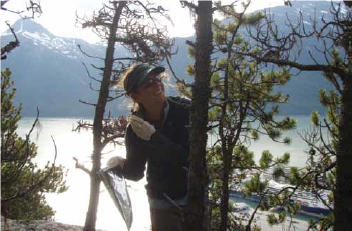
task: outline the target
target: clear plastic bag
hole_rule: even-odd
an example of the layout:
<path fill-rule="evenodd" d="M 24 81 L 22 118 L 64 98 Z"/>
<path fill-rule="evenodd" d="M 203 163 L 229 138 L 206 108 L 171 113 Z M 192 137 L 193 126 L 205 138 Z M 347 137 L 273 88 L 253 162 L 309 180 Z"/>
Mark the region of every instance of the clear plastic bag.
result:
<path fill-rule="evenodd" d="M 131 201 L 128 192 L 124 176 L 117 171 L 117 168 L 104 168 L 97 172 L 97 173 L 100 178 L 103 182 L 110 195 L 124 220 L 129 231 L 130 230 L 132 223 L 133 218 Z"/>

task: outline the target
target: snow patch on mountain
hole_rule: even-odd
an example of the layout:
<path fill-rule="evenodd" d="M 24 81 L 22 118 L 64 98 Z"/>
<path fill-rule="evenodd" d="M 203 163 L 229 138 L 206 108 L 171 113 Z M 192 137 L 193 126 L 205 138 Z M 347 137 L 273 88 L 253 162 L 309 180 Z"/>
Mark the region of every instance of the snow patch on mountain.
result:
<path fill-rule="evenodd" d="M 59 53 L 71 59 L 84 58 L 84 54 L 78 49 L 77 44 L 81 44 L 84 48 L 94 52 L 101 50 L 103 44 L 99 44 L 93 45 L 88 43 L 82 40 L 74 38 L 70 38 L 60 37 L 56 36 L 39 24 L 31 20 L 17 20 L 12 26 L 18 38 L 22 44 L 27 41 L 33 44 L 33 46 L 42 46 L 57 53 Z M 14 39 L 13 35 L 9 29 L 1 34 L 3 41 L 10 41 Z"/>
<path fill-rule="evenodd" d="M 42 33 L 40 34 L 37 32 L 33 33 L 26 31 L 25 31 L 21 34 L 25 37 L 41 42 L 43 44 L 47 43 L 50 38 L 46 35 Z"/>
<path fill-rule="evenodd" d="M 36 45 L 40 44 L 48 48 L 56 51 L 61 54 L 66 55 L 70 58 L 77 58 L 81 56 L 82 55 L 80 51 L 76 48 L 76 43 L 75 39 L 57 37 L 53 37 L 45 33 L 41 32 L 34 32 L 34 33 L 27 31 L 23 31 L 21 35 L 33 41 L 33 44 Z"/>

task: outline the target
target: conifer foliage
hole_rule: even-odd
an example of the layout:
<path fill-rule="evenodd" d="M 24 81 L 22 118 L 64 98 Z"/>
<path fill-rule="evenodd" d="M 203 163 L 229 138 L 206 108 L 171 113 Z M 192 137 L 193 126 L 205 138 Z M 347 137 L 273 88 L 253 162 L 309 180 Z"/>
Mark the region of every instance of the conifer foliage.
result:
<path fill-rule="evenodd" d="M 274 92 L 274 86 L 283 85 L 289 80 L 289 72 L 284 69 L 280 71 L 274 71 L 263 69 L 258 62 L 250 62 L 237 52 L 249 50 L 249 43 L 240 32 L 240 27 L 257 24 L 263 16 L 262 14 L 245 15 L 245 10 L 240 13 L 236 12 L 233 5 L 223 5 L 216 3 L 214 8 L 228 19 L 225 23 L 215 20 L 211 23 L 213 36 L 212 44 L 210 80 L 208 86 L 203 88 L 204 92 L 210 91 L 210 94 L 203 94 L 202 97 L 209 96 L 207 130 L 212 135 L 213 145 L 207 149 L 206 161 L 207 167 L 208 179 L 207 185 L 201 187 L 209 189 L 206 193 L 209 197 L 208 203 L 206 207 L 206 216 L 203 220 L 206 225 L 196 230 L 206 230 L 251 229 L 253 217 L 245 224 L 241 224 L 241 219 L 232 216 L 233 206 L 229 201 L 230 185 L 239 185 L 248 172 L 253 169 L 259 169 L 263 171 L 274 166 L 280 167 L 287 164 L 289 160 L 288 152 L 280 158 L 274 159 L 268 151 L 264 152 L 259 167 L 255 164 L 252 152 L 247 149 L 251 141 L 256 140 L 262 135 L 267 135 L 274 141 L 290 144 L 289 138 L 281 139 L 282 131 L 293 129 L 296 121 L 288 116 L 280 120 L 274 117 L 279 113 L 279 105 L 287 102 L 288 96 L 278 92 Z M 197 77 L 197 61 L 206 55 L 197 56 L 197 48 L 198 42 L 194 43 L 188 41 L 189 49 L 189 55 L 196 60 L 195 66 L 189 65 L 187 69 L 188 75 Z M 196 80 L 192 93 L 188 87 L 179 82 L 178 89 L 182 94 L 194 99 L 198 85 Z M 257 187 L 250 187 L 248 193 L 254 193 L 259 190 L 263 191 L 262 198 L 264 198 L 265 190 Z M 200 14 L 200 8 L 196 8 Z M 203 182 L 198 178 L 198 182 Z M 190 188 L 195 187 L 190 184 Z"/>
<path fill-rule="evenodd" d="M 17 107 L 13 104 L 16 91 L 11 80 L 11 73 L 9 69 L 5 69 L 1 71 L 1 213 L 5 218 L 27 220 L 49 219 L 53 217 L 55 213 L 51 207 L 47 203 L 45 197 L 45 193 L 61 193 L 67 190 L 64 179 L 65 174 L 63 166 L 55 166 L 56 152 L 53 165 L 49 161 L 43 169 L 38 167 L 34 160 L 37 155 L 37 146 L 28 139 L 38 120 L 37 118 L 28 134 L 25 138 L 21 138 L 17 133 L 18 123 L 20 119 L 21 105 Z"/>
<path fill-rule="evenodd" d="M 326 118 L 320 119 L 317 113 L 313 111 L 312 120 L 315 130 L 307 133 L 302 136 L 309 146 L 310 162 L 302 172 L 292 168 L 292 181 L 300 187 L 311 191 L 318 198 L 322 199 L 322 192 L 327 189 L 332 194 L 322 202 L 330 209 L 331 215 L 310 226 L 314 230 L 326 230 L 332 228 L 336 230 L 349 230 L 352 225 L 352 209 L 352 167 L 351 139 L 352 131 L 352 10 L 351 5 L 348 1 L 340 2 L 331 1 L 330 11 L 323 17 L 319 19 L 315 17 L 306 20 L 301 13 L 298 20 L 289 18 L 285 22 L 290 31 L 287 35 L 277 30 L 277 24 L 269 13 L 267 14 L 266 21 L 258 26 L 251 36 L 256 42 L 248 56 L 253 57 L 257 62 L 270 63 L 283 67 L 284 66 L 302 71 L 317 71 L 330 82 L 335 89 L 331 91 L 321 90 L 319 97 L 320 101 L 327 109 Z M 310 59 L 308 63 L 299 59 L 304 52 L 309 53 Z M 315 42 L 314 47 L 308 47 L 304 44 L 310 40 Z M 323 137 L 323 128 L 327 131 L 329 137 Z"/>

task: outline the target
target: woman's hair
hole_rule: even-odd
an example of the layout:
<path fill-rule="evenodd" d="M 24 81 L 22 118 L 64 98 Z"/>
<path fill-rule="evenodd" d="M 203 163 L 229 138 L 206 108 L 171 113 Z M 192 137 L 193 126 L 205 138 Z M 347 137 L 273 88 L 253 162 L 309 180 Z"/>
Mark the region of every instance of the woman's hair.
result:
<path fill-rule="evenodd" d="M 128 78 L 129 77 L 131 72 L 135 69 L 138 64 L 139 63 L 134 63 L 136 64 L 131 65 L 127 70 L 122 76 L 120 80 L 116 85 L 116 86 L 121 87 L 126 91 L 127 88 Z M 131 110 L 132 113 L 138 111 L 139 108 L 139 104 L 132 98 L 134 97 L 130 97 L 132 99 L 132 105 L 130 105 L 132 109 Z M 130 96 L 127 94 L 125 95 L 128 97 Z"/>
<path fill-rule="evenodd" d="M 129 80 L 128 76 L 129 77 L 130 75 L 139 64 L 137 63 L 134 64 L 128 68 L 126 72 L 125 72 L 121 78 L 121 80 L 118 85 L 121 87 L 123 87 L 126 92 L 128 87 L 127 85 Z"/>

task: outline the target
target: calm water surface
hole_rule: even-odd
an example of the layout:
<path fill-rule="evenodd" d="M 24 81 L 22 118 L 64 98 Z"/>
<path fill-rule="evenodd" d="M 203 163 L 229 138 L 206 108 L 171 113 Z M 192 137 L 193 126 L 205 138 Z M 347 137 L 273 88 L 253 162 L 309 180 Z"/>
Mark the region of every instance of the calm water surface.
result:
<path fill-rule="evenodd" d="M 49 161 L 53 161 L 55 150 L 51 135 L 54 139 L 57 147 L 57 158 L 56 163 L 64 166 L 69 170 L 66 179 L 69 190 L 62 194 L 57 195 L 53 194 L 48 194 L 47 199 L 50 205 L 57 211 L 55 218 L 57 221 L 69 224 L 84 225 L 89 198 L 89 187 L 90 183 L 88 175 L 81 170 L 75 168 L 75 162 L 72 157 L 78 158 L 80 162 L 90 168 L 90 157 L 92 153 L 92 135 L 91 131 L 72 132 L 72 128 L 76 126 L 78 119 L 72 118 L 41 118 L 39 127 L 34 130 L 31 135 L 31 140 L 38 144 L 38 155 L 36 160 L 40 166 Z M 297 134 L 310 126 L 310 116 L 295 116 L 299 123 L 295 131 L 286 132 L 285 135 L 292 138 L 292 144 L 288 146 L 283 144 L 274 143 L 269 139 L 265 137 L 256 142 L 252 143 L 250 150 L 254 151 L 256 160 L 258 160 L 262 151 L 269 150 L 273 155 L 278 156 L 287 152 L 291 153 L 291 165 L 296 166 L 304 166 L 308 156 L 303 152 L 309 149 Z M 138 182 L 127 182 L 130 187 L 129 191 L 132 202 L 134 219 L 131 231 L 135 231 L 148 230 L 150 224 L 148 203 L 144 187 L 145 183 L 145 179 Z M 118 211 L 102 184 L 97 223 L 97 228 L 107 230 L 127 230 L 123 221 Z M 109 146 L 104 150 L 103 161 L 103 167 L 108 159 L 114 155 L 125 156 L 125 146 Z M 35 118 L 23 118 L 19 123 L 18 134 L 24 136 L 28 133 Z"/>

